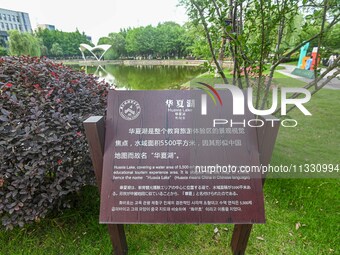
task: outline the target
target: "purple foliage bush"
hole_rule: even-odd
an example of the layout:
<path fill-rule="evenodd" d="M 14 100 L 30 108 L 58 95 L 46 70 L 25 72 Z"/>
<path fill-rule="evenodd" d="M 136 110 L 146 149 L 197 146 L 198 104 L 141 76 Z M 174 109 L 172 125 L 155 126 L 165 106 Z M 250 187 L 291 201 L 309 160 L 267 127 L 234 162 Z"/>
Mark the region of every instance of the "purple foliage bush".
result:
<path fill-rule="evenodd" d="M 0 61 L 0 160 L 0 215 L 3 227 L 10 229 L 17 225 L 22 226 L 26 223 L 37 221 L 58 205 L 66 195 L 79 190 L 82 186 L 93 183 L 94 177 L 82 122 L 91 115 L 103 115 L 105 111 L 108 83 L 98 82 L 95 77 L 43 58 L 19 57 L 2 57 Z"/>

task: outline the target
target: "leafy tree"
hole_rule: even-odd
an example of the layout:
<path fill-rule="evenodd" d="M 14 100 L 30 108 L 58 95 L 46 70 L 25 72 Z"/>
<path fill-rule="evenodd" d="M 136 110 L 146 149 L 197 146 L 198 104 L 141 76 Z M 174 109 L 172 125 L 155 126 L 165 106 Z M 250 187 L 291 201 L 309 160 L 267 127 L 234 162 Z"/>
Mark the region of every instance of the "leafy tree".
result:
<path fill-rule="evenodd" d="M 163 57 L 168 56 L 173 57 L 182 55 L 184 50 L 184 42 L 181 37 L 184 32 L 184 28 L 183 28 L 178 24 L 174 22 L 165 22 L 158 24 L 158 25 L 155 30 L 156 32 L 156 44 L 154 45 L 158 46 L 155 49 L 159 55 Z"/>
<path fill-rule="evenodd" d="M 50 53 L 55 56 L 61 56 L 63 55 L 63 51 L 60 45 L 58 44 L 60 43 L 54 43 L 51 48 Z"/>
<path fill-rule="evenodd" d="M 121 34 L 126 40 L 127 33 L 130 29 L 131 30 L 130 26 L 129 28 L 121 28 L 119 34 Z"/>
<path fill-rule="evenodd" d="M 192 39 L 184 36 L 185 32 L 185 28 L 174 22 L 165 22 L 160 24 L 156 27 L 148 26 L 144 27 L 140 27 L 124 30 L 120 32 L 123 36 L 126 34 L 126 50 L 129 56 L 142 56 L 145 58 L 149 57 L 166 58 L 171 57 L 169 58 L 181 57 L 186 54 L 188 54 L 189 49 L 188 42 Z"/>
<path fill-rule="evenodd" d="M 229 83 L 222 69 L 222 61 L 227 52 L 232 56 L 234 68 L 232 84 L 237 85 L 241 88 L 253 85 L 256 90 L 256 108 L 265 109 L 275 69 L 283 60 L 299 50 L 306 42 L 310 42 L 316 39 L 318 48 L 321 48 L 323 40 L 340 19 L 340 2 L 336 0 L 315 0 L 311 1 L 285 0 L 278 0 L 274 2 L 270 0 L 249 1 L 223 0 L 180 0 L 180 4 L 186 7 L 188 15 L 194 24 L 201 24 L 204 29 L 211 56 L 218 72 L 224 80 L 225 83 Z M 287 45 L 283 41 L 294 21 L 294 17 L 300 13 L 306 13 L 304 18 L 312 23 L 315 30 L 304 40 L 295 40 L 295 45 Z M 339 57 L 323 74 L 317 77 L 317 65 L 315 71 L 316 79 L 306 86 L 307 89 L 314 89 L 313 94 L 328 83 L 317 86 L 317 82 L 340 64 Z M 271 54 L 271 65 L 268 79 L 264 78 L 264 72 L 269 58 Z M 256 73 L 257 79 L 256 84 L 251 84 L 249 77 L 249 70 Z M 217 37 L 221 43 L 217 52 L 214 44 Z M 245 83 L 240 79 L 242 72 L 245 77 Z M 334 77 L 340 73 L 339 69 L 331 76 Z M 293 99 L 299 95 L 292 95 Z"/>
<path fill-rule="evenodd" d="M 165 23 L 160 23 L 155 27 L 151 26 L 121 29 L 119 33 L 111 33 L 106 37 L 101 37 L 98 44 L 108 44 L 112 45 L 105 55 L 105 59 L 116 59 L 122 57 L 165 58 L 174 58 L 192 55 L 194 51 L 198 57 L 207 56 L 205 44 L 203 43 L 204 37 L 204 30 L 200 27 L 198 30 L 193 24 L 182 26 L 174 22 L 163 22 Z M 205 47 L 205 54 L 202 53 Z M 193 44 L 197 44 L 193 48 Z"/>
<path fill-rule="evenodd" d="M 0 56 L 6 56 L 7 54 L 7 49 L 4 47 L 0 46 Z"/>
<path fill-rule="evenodd" d="M 52 55 L 57 56 L 50 52 L 52 48 L 54 43 L 58 43 L 62 50 L 63 56 L 70 56 L 79 55 L 79 45 L 82 43 L 93 45 L 91 42 L 89 42 L 84 33 L 80 33 L 77 29 L 75 32 L 65 32 L 57 30 L 53 30 L 53 31 L 47 29 L 41 30 L 43 29 L 39 29 L 36 33 L 37 37 L 42 40 L 44 46 L 46 46 L 49 52 L 48 56 Z"/>
<path fill-rule="evenodd" d="M 149 55 L 153 55 L 155 53 L 157 44 L 156 40 L 157 36 L 156 33 L 156 29 L 150 25 L 149 26 L 143 27 L 139 27 L 128 31 L 126 39 L 127 49 L 128 52 L 137 54 L 138 55 L 142 55 L 146 59 Z"/>
<path fill-rule="evenodd" d="M 116 52 L 118 56 L 122 56 L 126 54 L 125 45 L 126 43 L 125 38 L 122 33 L 110 33 L 109 36 L 110 39 L 112 44 L 112 49 Z"/>
<path fill-rule="evenodd" d="M 9 51 L 11 55 L 18 56 L 23 55 L 38 56 L 38 57 L 41 55 L 39 42 L 36 37 L 29 33 L 22 33 L 16 30 L 11 30 L 13 31 L 9 31 Z"/>
<path fill-rule="evenodd" d="M 42 39 L 40 38 L 36 38 L 38 39 L 41 55 L 42 56 L 46 56 L 50 55 L 48 53 L 48 48 L 44 45 Z"/>
<path fill-rule="evenodd" d="M 340 24 L 336 24 L 334 27 L 325 38 L 325 42 L 324 43 L 325 47 L 331 51 L 335 52 L 336 51 L 340 52 Z"/>
<path fill-rule="evenodd" d="M 181 35 L 181 39 L 183 43 L 184 51 L 183 55 L 190 55 L 194 56 L 198 58 L 206 59 L 210 59 L 211 57 L 208 44 L 206 42 L 205 33 L 203 28 L 202 25 L 198 24 L 196 25 L 192 22 L 187 22 L 183 27 L 185 32 Z M 214 47 L 218 47 L 217 40 L 215 40 L 214 43 Z"/>
<path fill-rule="evenodd" d="M 139 28 L 135 28 L 128 31 L 126 35 L 126 49 L 128 53 L 133 55 L 136 56 L 140 54 L 143 54 L 143 52 L 145 49 L 146 48 L 142 46 L 143 40 L 144 38 L 143 37 L 144 27 L 137 27 Z"/>
<path fill-rule="evenodd" d="M 282 42 L 282 48 L 285 49 L 290 49 L 292 45 L 294 45 L 298 44 L 301 40 L 301 34 L 303 33 L 303 29 L 302 26 L 304 22 L 304 18 L 302 14 L 300 12 L 293 16 L 287 23 L 287 25 L 283 33 Z"/>
<path fill-rule="evenodd" d="M 119 58 L 125 55 L 126 54 L 125 45 L 125 40 L 124 36 L 120 33 L 110 33 L 108 37 L 103 37 L 99 39 L 98 44 L 107 44 L 111 45 L 111 47 L 105 54 L 105 59 L 109 59 L 114 60 Z"/>

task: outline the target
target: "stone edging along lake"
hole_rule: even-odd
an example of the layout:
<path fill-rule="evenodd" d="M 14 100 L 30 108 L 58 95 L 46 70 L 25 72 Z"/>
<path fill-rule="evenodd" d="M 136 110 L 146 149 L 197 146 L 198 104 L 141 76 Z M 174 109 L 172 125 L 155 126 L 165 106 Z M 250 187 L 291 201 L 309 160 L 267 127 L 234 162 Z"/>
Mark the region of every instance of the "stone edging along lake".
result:
<path fill-rule="evenodd" d="M 59 60 L 56 62 L 62 62 L 67 65 L 68 64 L 90 65 L 104 65 L 108 64 L 117 65 L 124 65 L 129 66 L 146 65 L 144 66 L 151 65 L 155 65 L 176 66 L 198 66 L 202 65 L 206 62 L 209 62 L 206 60 L 110 60 L 94 61 L 90 60 L 84 61 L 83 60 L 79 61 L 71 60 L 72 61 L 64 60 Z M 228 67 L 232 66 L 232 61 L 224 61 L 223 63 L 223 67 Z"/>

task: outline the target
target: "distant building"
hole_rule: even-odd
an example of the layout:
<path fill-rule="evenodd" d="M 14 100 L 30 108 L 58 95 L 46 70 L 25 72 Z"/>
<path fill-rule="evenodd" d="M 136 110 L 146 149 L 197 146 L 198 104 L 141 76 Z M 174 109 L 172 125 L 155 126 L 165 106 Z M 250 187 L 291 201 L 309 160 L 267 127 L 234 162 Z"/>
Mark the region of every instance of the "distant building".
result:
<path fill-rule="evenodd" d="M 23 32 L 32 32 L 32 29 L 30 21 L 29 14 L 27 13 L 16 11 L 4 9 L 0 8 L 0 39 L 7 41 L 8 37 L 8 35 L 7 31 L 12 30 L 17 30 Z"/>
<path fill-rule="evenodd" d="M 46 24 L 38 24 L 37 26 L 38 30 L 39 28 L 44 30 L 45 29 L 51 30 L 52 31 L 56 30 L 55 26 L 54 25 Z"/>
<path fill-rule="evenodd" d="M 6 43 L 8 35 L 7 32 L 3 31 L 0 31 L 0 46 L 5 47 L 6 47 Z"/>

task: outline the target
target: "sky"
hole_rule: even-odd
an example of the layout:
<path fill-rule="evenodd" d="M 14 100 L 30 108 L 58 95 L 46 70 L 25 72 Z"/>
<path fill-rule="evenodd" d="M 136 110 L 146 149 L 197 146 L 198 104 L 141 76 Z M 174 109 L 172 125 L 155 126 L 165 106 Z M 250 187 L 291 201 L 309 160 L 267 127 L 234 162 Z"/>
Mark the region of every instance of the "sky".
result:
<path fill-rule="evenodd" d="M 134 27 L 150 25 L 156 25 L 160 22 L 169 21 L 174 21 L 182 25 L 188 20 L 184 7 L 177 7 L 178 0 L 86 0 L 88 1 L 71 0 L 0 0 L 0 8 L 25 12 L 29 13 L 32 27 L 34 30 L 37 24 L 48 24 L 55 25 L 57 29 L 67 32 L 75 31 L 77 27 L 81 33 L 83 31 L 90 36 L 95 44 L 101 36 L 106 36 L 111 32 L 119 32 L 120 28 Z"/>

